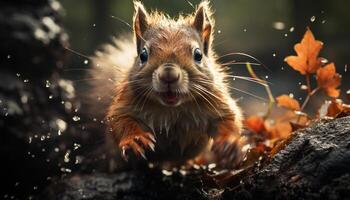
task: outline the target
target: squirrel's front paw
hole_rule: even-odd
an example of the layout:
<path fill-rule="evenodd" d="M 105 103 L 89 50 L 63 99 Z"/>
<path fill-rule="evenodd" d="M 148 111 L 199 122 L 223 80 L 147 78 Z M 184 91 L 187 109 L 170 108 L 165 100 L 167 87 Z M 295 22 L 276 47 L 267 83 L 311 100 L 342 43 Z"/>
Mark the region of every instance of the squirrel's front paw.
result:
<path fill-rule="evenodd" d="M 212 149 L 215 153 L 217 155 L 218 161 L 223 163 L 224 164 L 230 164 L 228 163 L 234 164 L 240 156 L 240 138 L 234 135 L 226 135 L 224 136 L 220 136 L 214 139 L 214 143 L 213 144 Z"/>
<path fill-rule="evenodd" d="M 145 159 L 147 159 L 145 155 L 145 148 L 150 149 L 154 152 L 155 145 L 154 145 L 156 141 L 154 135 L 148 132 L 144 132 L 138 131 L 140 132 L 131 133 L 130 135 L 130 133 L 122 137 L 119 144 L 119 147 L 121 151 L 121 156 L 126 160 L 128 159 L 127 152 L 131 149 L 134 153 L 137 156 L 141 156 Z"/>

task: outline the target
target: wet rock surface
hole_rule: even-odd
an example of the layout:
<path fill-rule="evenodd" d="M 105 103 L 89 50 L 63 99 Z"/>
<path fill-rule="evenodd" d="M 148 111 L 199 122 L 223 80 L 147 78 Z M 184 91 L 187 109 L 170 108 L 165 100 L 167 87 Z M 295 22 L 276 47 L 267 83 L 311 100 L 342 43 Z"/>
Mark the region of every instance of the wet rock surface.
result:
<path fill-rule="evenodd" d="M 210 187 L 201 172 L 185 175 L 181 173 L 165 174 L 158 170 L 146 171 L 127 171 L 111 174 L 105 174 L 99 173 L 87 175 L 76 175 L 58 182 L 49 187 L 43 197 L 53 199 L 350 199 L 350 193 L 350 125 L 350 116 L 330 121 L 322 121 L 309 128 L 295 132 L 293 138 L 287 146 L 273 157 L 269 163 L 252 175 L 242 178 L 239 184 L 229 185 L 225 188 Z"/>

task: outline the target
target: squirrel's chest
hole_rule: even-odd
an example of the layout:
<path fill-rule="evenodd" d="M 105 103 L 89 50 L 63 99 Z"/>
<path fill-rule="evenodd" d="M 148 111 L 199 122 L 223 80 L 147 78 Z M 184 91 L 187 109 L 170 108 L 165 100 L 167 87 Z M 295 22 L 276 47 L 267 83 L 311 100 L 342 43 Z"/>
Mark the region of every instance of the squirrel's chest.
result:
<path fill-rule="evenodd" d="M 158 161 L 159 157 L 163 157 L 175 159 L 184 158 L 190 158 L 199 154 L 207 145 L 211 136 L 216 134 L 217 120 L 214 119 L 209 115 L 192 112 L 179 112 L 175 113 L 167 112 L 158 113 L 139 115 L 138 118 L 146 129 L 147 129 L 155 134 L 156 138 L 156 149 L 155 153 Z"/>

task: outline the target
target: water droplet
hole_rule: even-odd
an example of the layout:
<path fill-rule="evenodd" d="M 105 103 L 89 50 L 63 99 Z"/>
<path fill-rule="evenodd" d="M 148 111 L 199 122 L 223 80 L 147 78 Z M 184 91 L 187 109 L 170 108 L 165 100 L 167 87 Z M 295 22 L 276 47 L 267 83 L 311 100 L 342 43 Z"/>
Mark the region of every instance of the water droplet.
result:
<path fill-rule="evenodd" d="M 22 75 L 20 73 L 16 73 L 16 76 L 19 77 Z"/>
<path fill-rule="evenodd" d="M 71 173 L 72 171 L 72 170 L 68 168 L 62 168 L 60 169 L 62 172 Z"/>
<path fill-rule="evenodd" d="M 94 22 L 93 27 L 96 27 L 96 24 Z"/>
<path fill-rule="evenodd" d="M 290 32 L 294 32 L 295 28 L 293 27 L 292 26 L 289 30 Z"/>
<path fill-rule="evenodd" d="M 45 87 L 48 88 L 51 86 L 51 82 L 50 84 L 49 80 L 46 80 L 46 82 Z"/>
<path fill-rule="evenodd" d="M 88 64 L 90 62 L 88 60 L 84 60 L 84 64 Z"/>
<path fill-rule="evenodd" d="M 245 32 L 247 32 L 247 29 L 242 30 Z"/>
<path fill-rule="evenodd" d="M 69 158 L 71 151 L 69 150 L 67 150 L 64 156 L 64 162 L 67 163 L 71 160 Z"/>
<path fill-rule="evenodd" d="M 171 171 L 170 171 L 163 169 L 162 172 L 165 176 L 170 176 L 174 173 Z"/>
<path fill-rule="evenodd" d="M 61 131 L 59 129 L 58 131 L 58 136 L 62 135 L 61 134 Z"/>
<path fill-rule="evenodd" d="M 326 22 L 326 20 L 322 20 L 322 22 L 320 23 L 325 24 Z"/>
<path fill-rule="evenodd" d="M 290 98 L 294 98 L 294 94 L 292 93 L 290 93 L 289 96 Z"/>
<path fill-rule="evenodd" d="M 28 96 L 27 95 L 23 95 L 22 97 L 21 95 L 21 101 L 24 105 L 25 104 L 28 102 Z"/>
<path fill-rule="evenodd" d="M 42 135 L 40 138 L 41 141 L 44 141 L 46 137 L 44 136 L 46 135 Z"/>
<path fill-rule="evenodd" d="M 7 59 L 10 59 L 11 57 L 11 55 L 7 55 Z"/>
<path fill-rule="evenodd" d="M 346 63 L 344 67 L 344 72 L 347 72 L 348 66 Z"/>
<path fill-rule="evenodd" d="M 307 90 L 307 86 L 305 85 L 301 85 L 300 88 L 302 90 Z"/>
<path fill-rule="evenodd" d="M 28 83 L 30 81 L 28 79 L 24 79 L 23 81 L 24 83 Z"/>
<path fill-rule="evenodd" d="M 286 33 L 283 35 L 286 37 L 288 37 L 288 34 Z"/>
<path fill-rule="evenodd" d="M 278 21 L 273 23 L 273 28 L 275 28 L 277 30 L 281 30 L 285 29 L 285 23 Z"/>
<path fill-rule="evenodd" d="M 73 121 L 79 121 L 80 119 L 80 117 L 78 116 L 73 116 L 72 120 L 73 118 Z"/>
<path fill-rule="evenodd" d="M 264 77 L 267 79 L 270 77 L 267 75 Z"/>
<path fill-rule="evenodd" d="M 76 150 L 81 147 L 81 145 L 77 143 L 74 143 L 74 150 Z"/>
<path fill-rule="evenodd" d="M 216 167 L 216 164 L 214 163 L 212 163 L 208 165 L 208 169 L 212 169 Z"/>
<path fill-rule="evenodd" d="M 82 162 L 83 158 L 82 156 L 76 156 L 75 160 L 75 164 L 80 164 Z"/>
<path fill-rule="evenodd" d="M 67 127 L 67 123 L 63 120 L 58 118 L 55 122 L 58 128 L 61 132 L 65 131 Z"/>
<path fill-rule="evenodd" d="M 274 56 L 272 57 L 276 57 L 276 53 L 271 54 Z"/>
<path fill-rule="evenodd" d="M 325 58 L 321 58 L 321 63 L 326 64 L 324 63 L 328 63 L 328 60 Z"/>
<path fill-rule="evenodd" d="M 28 141 L 29 145 L 32 141 L 32 137 L 30 136 L 29 136 Z"/>
<path fill-rule="evenodd" d="M 55 148 L 54 149 L 55 152 L 59 152 L 59 148 L 57 147 Z"/>
<path fill-rule="evenodd" d="M 314 17 L 313 15 L 310 19 L 311 22 L 314 22 L 316 19 L 315 15 Z"/>
<path fill-rule="evenodd" d="M 53 97 L 53 95 L 49 95 L 49 99 L 52 99 Z"/>

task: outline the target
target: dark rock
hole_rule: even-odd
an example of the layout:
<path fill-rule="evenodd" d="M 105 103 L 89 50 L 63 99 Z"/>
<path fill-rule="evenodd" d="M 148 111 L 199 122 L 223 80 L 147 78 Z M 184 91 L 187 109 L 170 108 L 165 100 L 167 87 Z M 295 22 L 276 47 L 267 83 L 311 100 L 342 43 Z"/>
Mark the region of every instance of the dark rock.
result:
<path fill-rule="evenodd" d="M 329 121 L 320 121 L 311 127 L 295 132 L 293 138 L 287 146 L 272 158 L 272 160 L 253 176 L 244 177 L 239 185 L 228 185 L 225 190 L 213 187 L 203 180 L 203 175 L 200 170 L 191 175 L 182 175 L 178 172 L 167 176 L 156 170 L 136 171 L 127 171 L 111 174 L 98 173 L 87 175 L 81 175 L 77 174 L 49 186 L 43 194 L 42 199 L 134 199 L 350 199 L 350 116 Z"/>
<path fill-rule="evenodd" d="M 298 131 L 294 134 L 293 138 L 289 145 L 273 157 L 272 161 L 266 166 L 255 176 L 243 180 L 243 184 L 231 190 L 227 190 L 223 196 L 228 199 L 253 199 L 259 198 L 266 199 L 344 199 L 350 199 L 350 117 L 346 117 L 328 121 L 322 121 L 308 128 Z M 244 198 L 241 198 L 243 193 L 248 193 L 251 195 Z"/>

